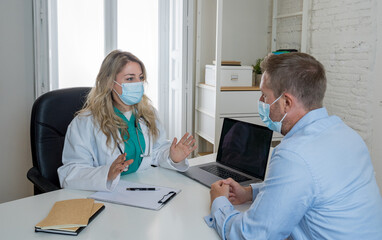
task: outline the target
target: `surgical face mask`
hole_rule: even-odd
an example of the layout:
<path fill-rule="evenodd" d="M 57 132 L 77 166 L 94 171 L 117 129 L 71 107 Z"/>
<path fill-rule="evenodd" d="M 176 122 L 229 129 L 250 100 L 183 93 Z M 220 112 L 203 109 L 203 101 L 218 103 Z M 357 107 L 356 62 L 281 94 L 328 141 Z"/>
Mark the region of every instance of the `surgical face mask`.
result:
<path fill-rule="evenodd" d="M 270 113 L 270 106 L 272 105 L 280 99 L 282 95 L 279 97 L 271 104 L 270 105 L 266 103 L 259 100 L 258 103 L 258 109 L 260 117 L 267 127 L 273 131 L 281 133 L 282 122 L 286 116 L 287 114 L 286 112 L 282 119 L 278 122 L 276 122 L 272 121 L 269 115 Z"/>
<path fill-rule="evenodd" d="M 120 84 L 118 82 L 114 81 L 117 84 L 122 87 L 122 94 L 118 94 L 118 93 L 113 87 L 113 89 L 117 94 L 123 103 L 127 105 L 133 105 L 138 103 L 141 101 L 144 91 L 143 82 L 126 83 Z"/>

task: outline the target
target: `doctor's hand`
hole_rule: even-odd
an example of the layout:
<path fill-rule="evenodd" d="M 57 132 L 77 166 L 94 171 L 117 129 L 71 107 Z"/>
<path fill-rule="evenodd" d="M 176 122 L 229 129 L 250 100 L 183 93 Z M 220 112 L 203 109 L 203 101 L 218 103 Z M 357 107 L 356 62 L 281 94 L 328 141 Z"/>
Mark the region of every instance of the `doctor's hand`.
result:
<path fill-rule="evenodd" d="M 210 193 L 211 203 L 210 208 L 212 205 L 213 201 L 217 198 L 221 196 L 225 196 L 227 199 L 229 196 L 229 185 L 223 183 L 224 180 L 219 180 L 211 185 Z"/>
<path fill-rule="evenodd" d="M 235 205 L 242 204 L 246 202 L 251 201 L 253 197 L 252 187 L 251 186 L 245 187 L 242 186 L 231 178 L 227 178 L 229 179 L 221 180 L 223 184 L 225 184 L 229 186 L 229 196 L 228 198 L 231 203 Z"/>
<path fill-rule="evenodd" d="M 130 165 L 135 160 L 131 159 L 125 162 L 126 158 L 126 153 L 119 155 L 115 161 L 111 164 L 108 174 L 108 181 L 112 181 L 124 170 L 126 166 Z"/>
<path fill-rule="evenodd" d="M 180 140 L 177 144 L 177 138 L 174 138 L 170 148 L 170 157 L 172 161 L 177 163 L 182 161 L 193 151 L 198 147 L 195 144 L 194 146 L 195 140 L 191 134 L 187 133 L 180 139 Z"/>

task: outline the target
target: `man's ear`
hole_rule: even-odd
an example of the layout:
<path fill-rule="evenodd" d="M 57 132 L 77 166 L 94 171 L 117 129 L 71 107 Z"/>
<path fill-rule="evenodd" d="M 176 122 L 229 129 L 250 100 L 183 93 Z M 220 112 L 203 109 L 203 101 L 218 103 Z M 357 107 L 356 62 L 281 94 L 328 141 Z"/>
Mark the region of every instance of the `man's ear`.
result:
<path fill-rule="evenodd" d="M 292 95 L 286 92 L 284 94 L 284 111 L 286 112 L 290 112 L 290 111 L 295 103 L 295 97 Z"/>

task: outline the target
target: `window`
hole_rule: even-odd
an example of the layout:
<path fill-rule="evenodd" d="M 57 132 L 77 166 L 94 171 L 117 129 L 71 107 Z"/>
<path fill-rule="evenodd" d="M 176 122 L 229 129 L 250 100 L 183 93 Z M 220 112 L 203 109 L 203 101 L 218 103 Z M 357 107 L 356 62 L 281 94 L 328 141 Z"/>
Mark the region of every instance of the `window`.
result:
<path fill-rule="evenodd" d="M 51 30 L 51 53 L 52 61 L 51 66 L 52 78 L 50 82 L 51 89 L 85 86 L 93 86 L 101 63 L 108 51 L 105 51 L 105 34 L 116 34 L 117 44 L 113 43 L 110 49 L 118 49 L 131 52 L 143 61 L 147 69 L 148 81 L 145 91 L 152 101 L 154 106 L 158 109 L 158 92 L 157 94 L 158 79 L 158 0 L 152 0 L 139 1 L 131 0 L 118 0 L 116 9 L 110 7 L 111 10 L 116 12 L 109 12 L 110 15 L 116 15 L 116 22 L 110 21 L 105 21 L 105 10 L 111 2 L 102 0 L 55 0 L 50 7 L 52 23 Z M 109 29 L 115 28 L 113 24 L 117 25 L 117 31 L 114 33 Z"/>
<path fill-rule="evenodd" d="M 93 86 L 105 53 L 104 50 L 104 11 L 103 0 L 57 0 L 57 52 L 53 55 L 58 58 L 58 64 L 52 68 L 57 68 L 57 80 L 52 79 L 52 83 L 56 81 L 51 88 L 62 88 L 88 86 Z"/>
<path fill-rule="evenodd" d="M 159 112 L 159 116 L 165 126 L 165 130 L 169 133 L 169 122 L 172 122 L 169 137 L 181 137 L 180 133 L 192 132 L 192 79 L 192 69 L 193 39 L 192 18 L 187 15 L 193 12 L 193 0 L 146 0 L 142 1 L 130 0 L 33 0 L 34 14 L 35 54 L 35 92 L 36 98 L 46 92 L 59 88 L 82 86 L 93 86 L 101 63 L 104 58 L 111 50 L 116 49 L 132 52 L 145 63 L 148 76 L 148 82 L 145 91 Z M 186 43 L 178 44 L 182 48 L 170 49 L 170 39 L 177 39 Z M 177 86 L 178 94 L 169 94 L 171 86 Z M 172 74 L 170 77 L 170 63 L 179 62 L 176 69 L 171 67 Z M 182 25 L 179 31 L 169 31 L 176 25 Z M 170 13 L 178 18 L 170 17 Z"/>
<path fill-rule="evenodd" d="M 120 49 L 131 52 L 144 62 L 147 72 L 147 78 L 146 93 L 150 98 L 157 109 L 158 107 L 158 78 L 159 74 L 158 69 L 158 28 L 159 30 L 158 21 L 158 0 L 147 0 L 143 1 L 129 0 L 118 0 L 118 8 L 117 21 L 118 25 L 117 30 L 117 43 L 118 49 Z"/>

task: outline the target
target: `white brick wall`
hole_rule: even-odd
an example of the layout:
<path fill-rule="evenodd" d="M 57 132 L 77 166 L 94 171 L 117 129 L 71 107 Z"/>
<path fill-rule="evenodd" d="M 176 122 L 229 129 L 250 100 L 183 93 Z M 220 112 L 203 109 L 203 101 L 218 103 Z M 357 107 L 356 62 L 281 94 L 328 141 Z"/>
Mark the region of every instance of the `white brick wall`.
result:
<path fill-rule="evenodd" d="M 330 114 L 336 114 L 360 134 L 370 147 L 372 132 L 372 111 L 371 107 L 372 97 L 372 72 L 375 61 L 376 41 L 376 27 L 375 20 L 377 12 L 375 10 L 376 0 L 311 0 L 311 8 L 308 35 L 308 52 L 319 60 L 326 67 L 328 82 L 326 96 L 323 102 Z M 277 48 L 298 48 L 301 31 L 296 29 L 301 28 L 301 18 L 295 17 L 278 21 L 277 36 Z M 278 10 L 280 15 L 301 10 L 302 0 L 279 0 Z"/>
<path fill-rule="evenodd" d="M 310 45 L 308 52 L 317 58 L 325 66 L 327 73 L 328 83 L 326 95 L 324 103 L 330 113 L 340 116 L 346 123 L 360 134 L 369 146 L 371 139 L 371 95 L 370 93 L 372 67 L 375 60 L 376 38 L 376 26 L 373 22 L 375 12 L 374 10 L 375 0 L 345 0 L 339 1 L 317 0 L 312 0 L 311 10 L 310 33 Z"/>
<path fill-rule="evenodd" d="M 299 15 L 298 17 L 291 17 L 279 19 L 277 25 L 277 36 L 276 49 L 297 49 L 299 52 L 301 49 L 301 31 L 302 19 Z"/>
<path fill-rule="evenodd" d="M 295 16 L 293 17 L 282 18 L 277 20 L 276 39 L 277 37 L 276 45 L 276 49 L 296 49 L 300 51 L 301 41 L 301 34 L 302 16 Z M 290 14 L 302 11 L 302 0 L 279 0 L 277 8 L 278 10 L 278 15 Z"/>

